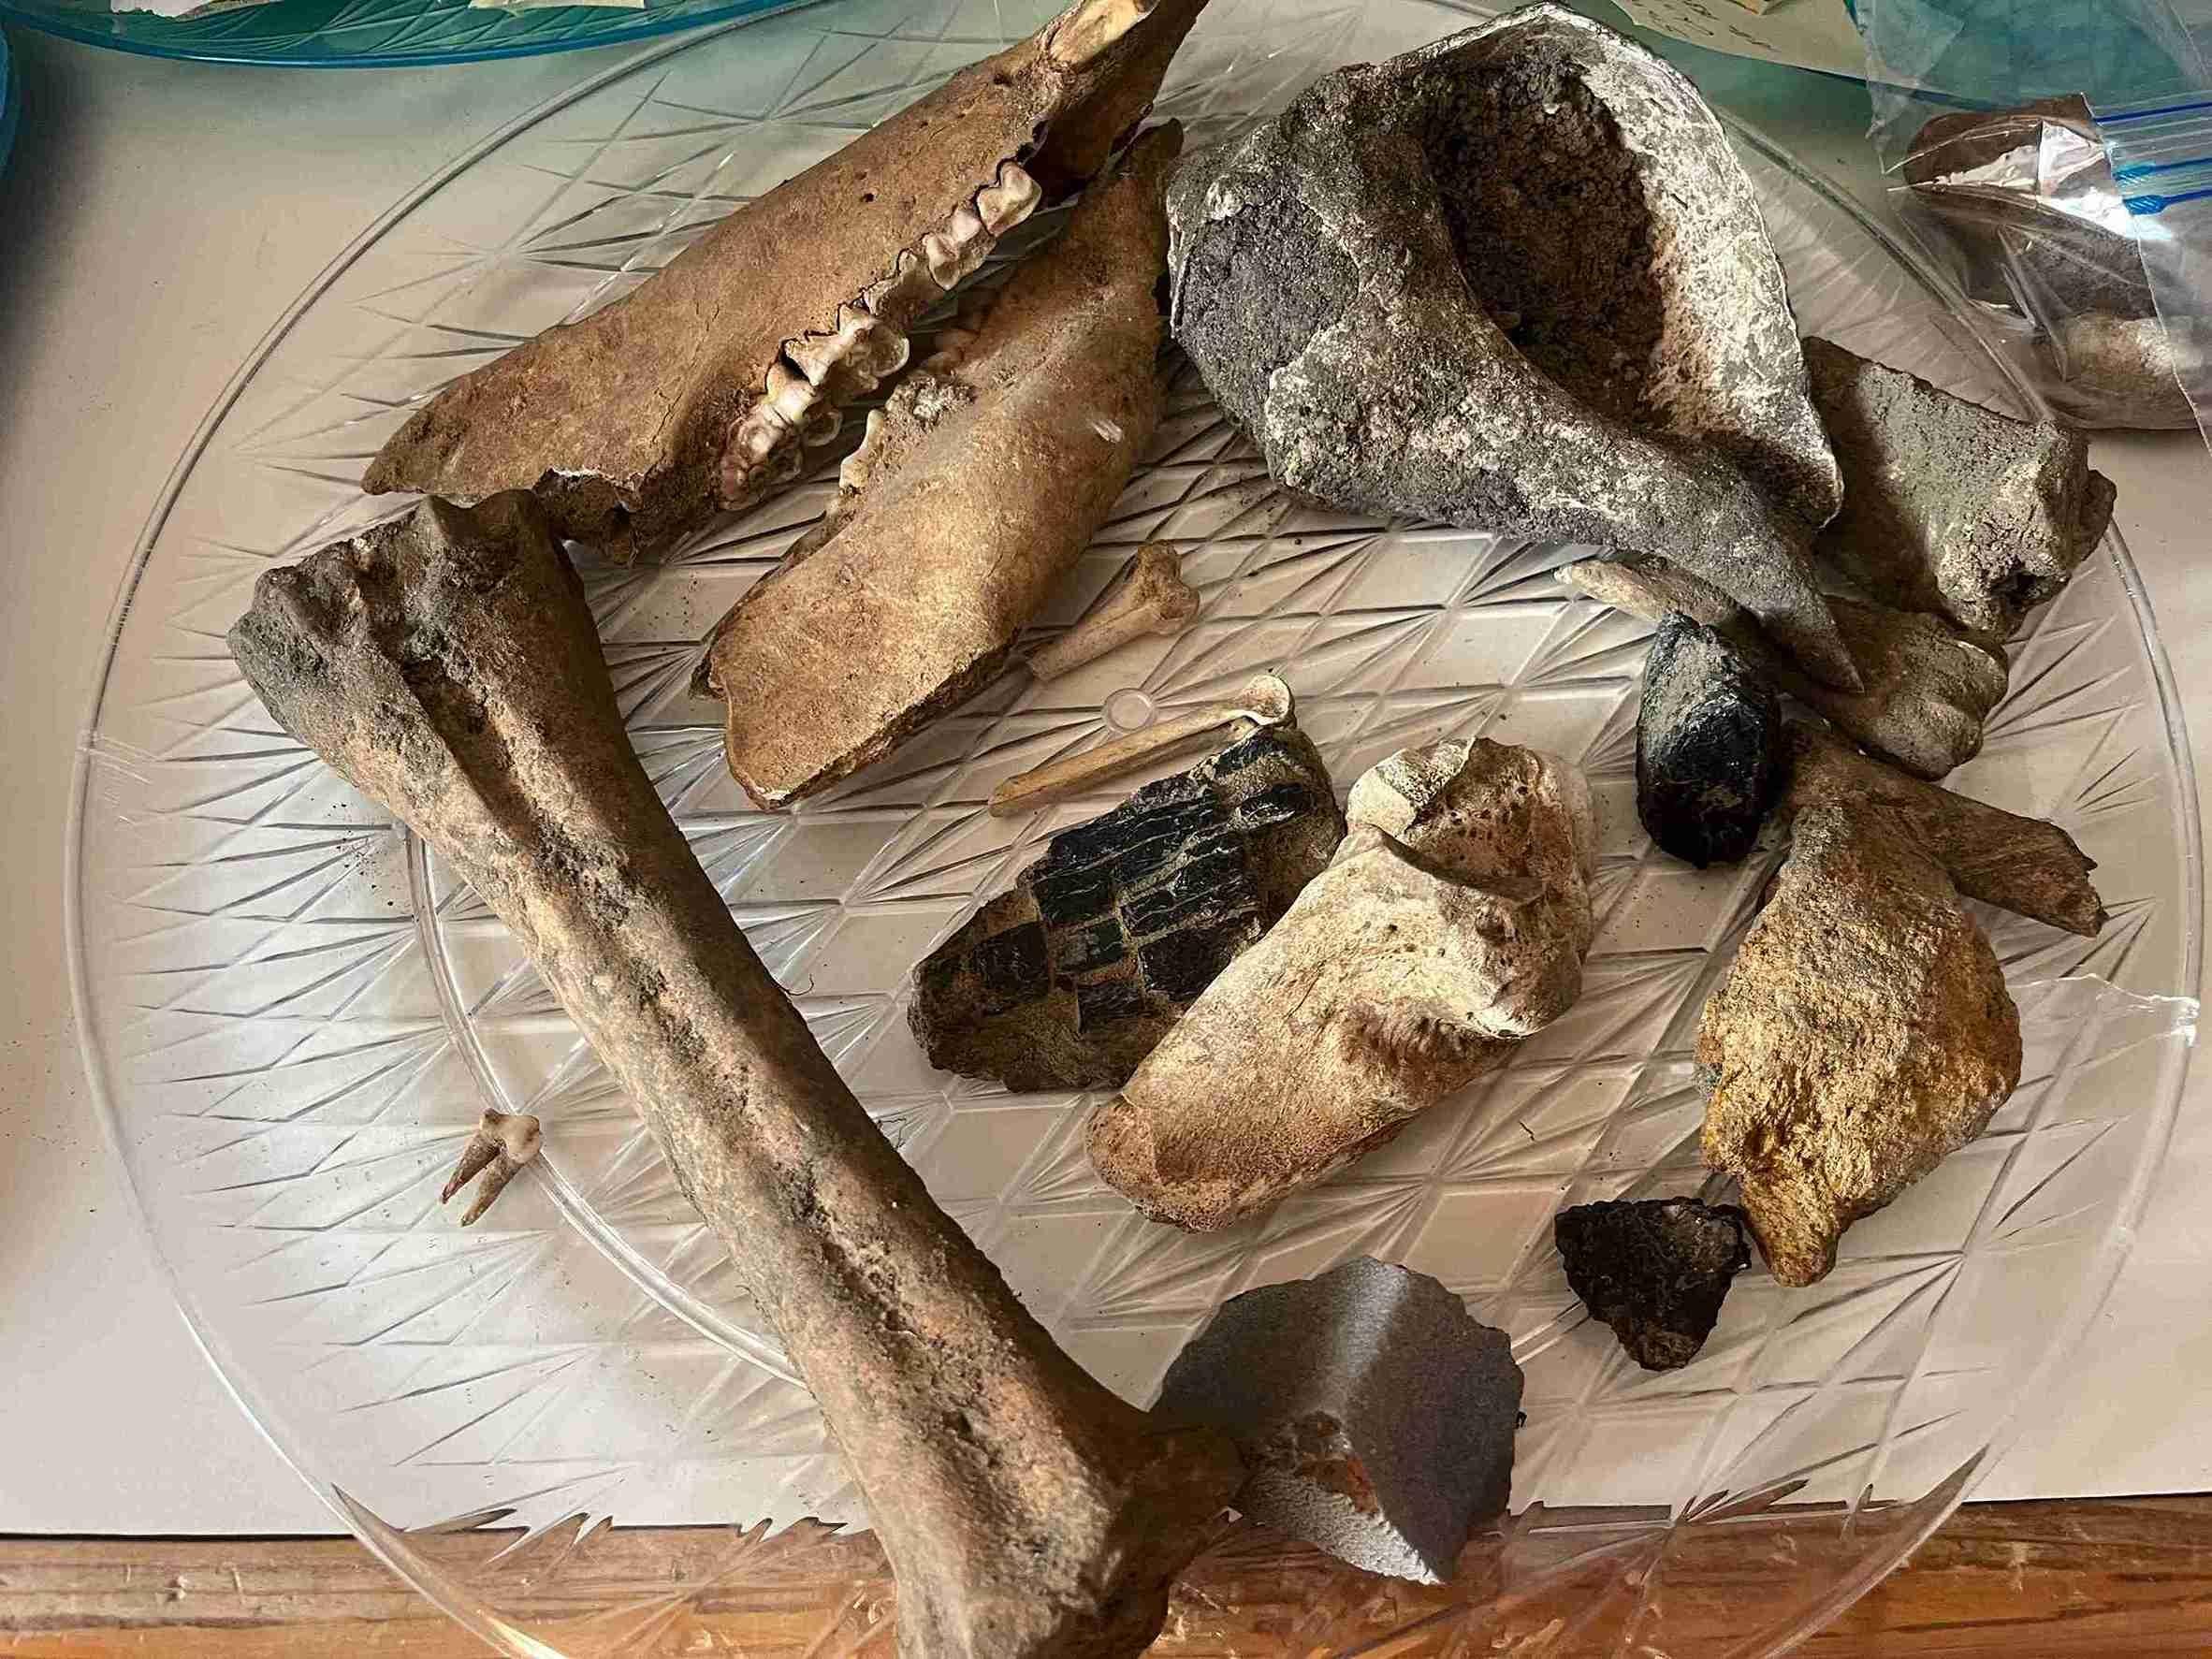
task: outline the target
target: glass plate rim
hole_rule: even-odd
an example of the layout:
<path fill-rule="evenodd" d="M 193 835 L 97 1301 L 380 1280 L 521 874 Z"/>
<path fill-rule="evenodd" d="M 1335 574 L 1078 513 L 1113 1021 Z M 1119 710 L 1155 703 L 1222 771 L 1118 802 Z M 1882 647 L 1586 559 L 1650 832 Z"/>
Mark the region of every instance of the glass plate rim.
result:
<path fill-rule="evenodd" d="M 367 250 L 445 184 L 539 122 L 652 64 L 771 15 L 755 11 L 628 57 L 518 114 L 406 193 L 344 246 L 279 316 L 214 400 L 167 479 L 134 549 L 109 619 L 105 659 L 80 731 L 65 849 L 64 932 L 73 1010 L 87 1081 L 109 1151 L 123 1169 L 129 1210 L 195 1344 L 259 1435 L 363 1546 L 450 1617 L 502 1652 L 535 1652 L 533 1640 L 513 1631 L 464 1586 L 397 1541 L 398 1535 L 313 1474 L 280 1441 L 234 1380 L 159 1241 L 125 1148 L 116 1100 L 95 1040 L 97 1027 L 83 949 L 81 837 L 99 720 L 137 589 L 186 481 L 240 396 L 306 313 Z M 2025 1377 L 1982 1450 L 1913 1506 L 1919 1511 L 1888 1550 L 1872 1551 L 1773 1638 L 1769 1652 L 1784 1652 L 1823 1628 L 1895 1570 L 1964 1504 L 2027 1427 L 2026 1404 L 2075 1351 L 2124 1268 L 2155 1174 L 2169 1145 L 2194 1058 L 2193 1034 L 2157 1112 L 2107 1234 L 2039 1361 Z M 2166 646 L 2124 534 L 2114 525 L 2100 550 L 2115 563 L 2149 668 L 2161 722 L 2176 764 L 2175 807 L 2185 905 L 2181 995 L 2193 996 L 2203 972 L 2204 847 L 2194 757 Z M 1744 118 L 1715 109 L 1724 128 L 1848 218 L 1941 304 L 1939 325 L 1961 346 L 1987 358 L 2025 407 L 2045 418 L 2049 409 L 2001 355 L 1962 325 L 1970 302 L 1922 252 Z M 1477 19 L 1495 14 L 1481 0 L 1419 0 L 1440 12 Z"/>

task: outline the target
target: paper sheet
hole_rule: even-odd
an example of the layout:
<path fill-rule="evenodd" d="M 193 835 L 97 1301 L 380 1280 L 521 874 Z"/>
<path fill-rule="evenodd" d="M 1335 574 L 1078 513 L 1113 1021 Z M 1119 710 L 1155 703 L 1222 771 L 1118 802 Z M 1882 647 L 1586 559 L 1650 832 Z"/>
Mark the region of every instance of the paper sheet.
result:
<path fill-rule="evenodd" d="M 1618 0 L 1637 23 L 1697 45 L 1743 56 L 1858 78 L 1865 74 L 1864 49 L 1845 0 L 1782 0 L 1756 13 L 1732 0 Z"/>

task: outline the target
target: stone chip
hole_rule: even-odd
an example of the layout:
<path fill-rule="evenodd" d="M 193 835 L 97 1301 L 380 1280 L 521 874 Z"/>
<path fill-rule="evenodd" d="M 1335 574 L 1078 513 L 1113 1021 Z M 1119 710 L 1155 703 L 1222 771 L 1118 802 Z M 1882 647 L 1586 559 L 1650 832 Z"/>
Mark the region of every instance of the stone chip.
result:
<path fill-rule="evenodd" d="M 1430 1583 L 1448 1581 L 1474 1528 L 1503 1514 L 1509 1500 L 1514 1444 L 1523 1381 L 1505 1332 L 1479 1324 L 1441 1283 L 1424 1274 L 1361 1256 L 1309 1280 L 1263 1287 L 1231 1299 L 1172 1362 L 1157 1410 L 1161 1419 L 1218 1428 L 1236 1440 L 1249 1473 L 1235 1504 L 1249 1516 L 1368 1571 Z"/>

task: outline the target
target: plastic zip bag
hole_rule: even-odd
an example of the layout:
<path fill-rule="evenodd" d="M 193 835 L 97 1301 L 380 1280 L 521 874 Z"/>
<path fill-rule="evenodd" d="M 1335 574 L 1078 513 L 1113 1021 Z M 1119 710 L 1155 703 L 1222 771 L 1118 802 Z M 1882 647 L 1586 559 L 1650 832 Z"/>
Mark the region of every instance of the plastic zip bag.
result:
<path fill-rule="evenodd" d="M 1902 218 L 1974 303 L 1992 342 L 2015 362 L 2059 417 L 2089 427 L 2199 427 L 2212 443 L 2212 0 L 1857 0 L 1867 42 L 1876 150 Z"/>

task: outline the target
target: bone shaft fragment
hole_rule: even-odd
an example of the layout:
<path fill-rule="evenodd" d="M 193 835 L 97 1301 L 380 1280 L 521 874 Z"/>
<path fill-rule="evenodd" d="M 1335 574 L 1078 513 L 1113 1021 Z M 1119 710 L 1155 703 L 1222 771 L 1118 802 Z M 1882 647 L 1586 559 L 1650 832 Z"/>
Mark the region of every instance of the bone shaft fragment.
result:
<path fill-rule="evenodd" d="M 687 1196 L 713 1228 L 808 1382 L 867 1499 L 902 1588 L 901 1650 L 906 1654 L 1135 1653 L 1156 1630 L 1167 1585 L 1231 1482 L 1216 1447 L 1157 1432 L 1059 1351 L 867 1117 L 732 920 L 629 747 L 580 589 L 534 508 L 510 495 L 470 516 L 429 503 L 452 540 L 424 555 L 391 527 L 263 578 L 232 648 L 278 720 L 423 836 L 506 923 L 657 1135 Z M 483 534 L 492 513 L 519 515 L 520 532 Z"/>

